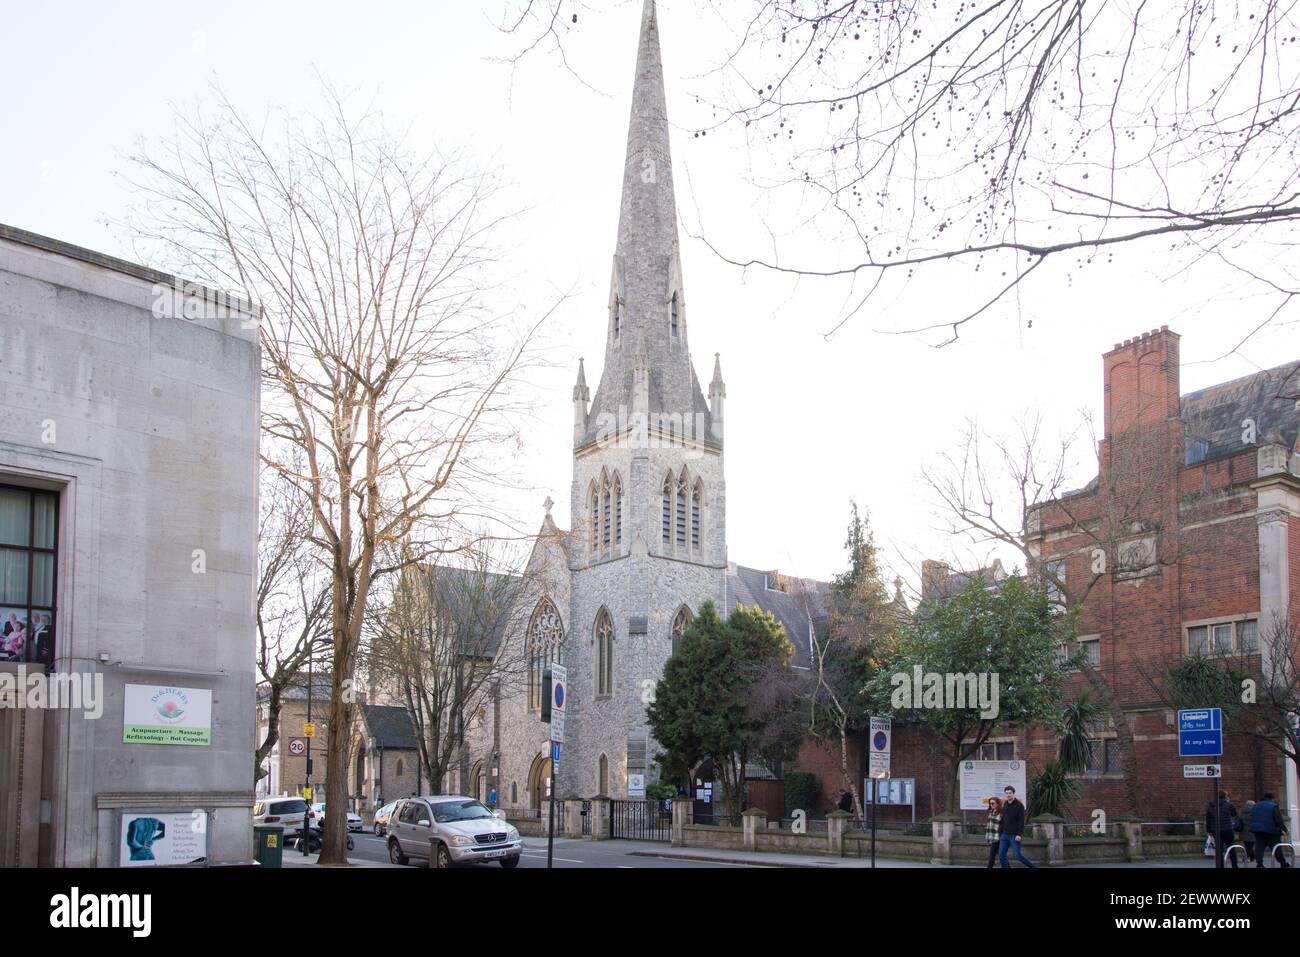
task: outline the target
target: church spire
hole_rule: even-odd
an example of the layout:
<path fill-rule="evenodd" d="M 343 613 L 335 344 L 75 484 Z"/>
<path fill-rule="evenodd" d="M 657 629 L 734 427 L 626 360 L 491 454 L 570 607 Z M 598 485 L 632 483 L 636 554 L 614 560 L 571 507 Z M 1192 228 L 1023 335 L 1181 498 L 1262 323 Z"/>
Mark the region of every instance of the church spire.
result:
<path fill-rule="evenodd" d="M 651 415 L 666 414 L 683 423 L 688 436 L 716 443 L 711 427 L 705 423 L 710 413 L 691 365 L 687 341 L 689 313 L 682 280 L 663 65 L 655 0 L 644 0 L 631 104 L 613 269 L 604 366 L 590 411 L 587 439 L 625 419 L 634 406 L 638 387 Z"/>

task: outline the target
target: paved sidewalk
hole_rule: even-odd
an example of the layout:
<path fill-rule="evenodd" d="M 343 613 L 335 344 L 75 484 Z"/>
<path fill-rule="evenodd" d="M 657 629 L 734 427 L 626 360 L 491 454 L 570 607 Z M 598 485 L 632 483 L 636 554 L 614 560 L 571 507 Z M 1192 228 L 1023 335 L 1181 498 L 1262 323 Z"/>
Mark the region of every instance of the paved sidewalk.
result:
<path fill-rule="evenodd" d="M 630 856 L 651 857 L 673 860 L 772 868 L 836 869 L 871 869 L 870 858 L 836 858 L 828 856 L 736 851 L 721 849 L 675 847 L 664 845 L 644 845 L 627 852 Z M 929 867 L 928 862 L 877 857 L 876 868 L 906 868 Z"/>
<path fill-rule="evenodd" d="M 318 867 L 319 854 L 315 853 L 304 856 L 299 852 L 286 850 L 282 858 L 282 867 Z M 390 868 L 399 866 L 390 863 L 354 858 L 348 858 L 348 867 L 373 868 Z M 340 865 L 324 865 L 324 868 L 329 869 L 340 867 Z"/>

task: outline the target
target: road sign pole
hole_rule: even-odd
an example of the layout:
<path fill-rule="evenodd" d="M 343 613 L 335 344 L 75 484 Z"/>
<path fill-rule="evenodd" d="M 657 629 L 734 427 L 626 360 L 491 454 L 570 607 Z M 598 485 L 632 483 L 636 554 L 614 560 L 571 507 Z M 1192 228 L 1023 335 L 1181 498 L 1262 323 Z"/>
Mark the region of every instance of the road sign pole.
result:
<path fill-rule="evenodd" d="M 555 816 L 554 811 L 554 794 L 556 782 L 557 764 L 553 755 L 550 786 L 547 852 L 547 866 L 549 870 L 553 865 L 553 837 Z"/>
<path fill-rule="evenodd" d="M 871 868 L 875 869 L 876 847 L 876 820 L 878 789 L 876 778 L 869 778 L 871 794 Z"/>

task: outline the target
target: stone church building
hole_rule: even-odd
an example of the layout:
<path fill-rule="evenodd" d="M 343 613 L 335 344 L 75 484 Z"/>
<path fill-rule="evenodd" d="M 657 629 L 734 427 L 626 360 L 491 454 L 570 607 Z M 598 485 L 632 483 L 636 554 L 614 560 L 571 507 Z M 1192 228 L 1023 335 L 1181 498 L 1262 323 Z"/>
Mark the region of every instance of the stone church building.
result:
<path fill-rule="evenodd" d="M 706 394 L 697 376 L 689 347 L 691 313 L 681 265 L 659 30 L 654 1 L 647 0 L 643 11 L 623 175 L 619 222 L 610 279 L 603 367 L 593 395 L 580 359 L 574 391 L 572 530 L 559 529 L 547 511 L 524 580 L 527 628 L 509 640 L 524 644 L 502 652 L 528 661 L 520 680 L 503 684 L 493 709 L 471 724 L 467 769 L 462 786 L 483 799 L 495 790 L 500 806 L 542 810 L 552 777 L 547 725 L 540 720 L 542 675 L 549 662 L 560 661 L 567 668 L 569 703 L 556 796 L 640 796 L 634 784 L 654 782 L 656 744 L 649 738 L 645 710 L 676 640 L 706 600 L 725 613 L 739 603 L 761 606 L 781 619 L 797 651 L 796 666 L 807 666 L 814 605 L 821 583 L 795 583 L 776 574 L 729 564 L 726 542 L 726 491 L 724 471 L 724 381 L 716 356 Z"/>

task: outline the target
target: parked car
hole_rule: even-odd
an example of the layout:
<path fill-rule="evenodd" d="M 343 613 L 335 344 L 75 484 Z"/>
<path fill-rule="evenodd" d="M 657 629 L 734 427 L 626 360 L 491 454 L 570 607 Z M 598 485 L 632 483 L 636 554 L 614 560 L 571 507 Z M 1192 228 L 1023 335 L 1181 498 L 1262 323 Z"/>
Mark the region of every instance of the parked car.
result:
<path fill-rule="evenodd" d="M 373 823 L 373 827 L 374 833 L 378 836 L 383 836 L 387 833 L 387 829 L 391 815 L 400 802 L 394 801 L 379 808 L 375 813 Z"/>
<path fill-rule="evenodd" d="M 309 827 L 318 827 L 319 821 L 315 809 L 309 807 L 305 799 L 285 795 L 277 797 L 264 799 L 256 802 L 253 809 L 253 824 L 278 824 L 284 828 L 287 836 L 291 837 L 301 834 L 304 817 L 307 814 Z"/>
<path fill-rule="evenodd" d="M 456 794 L 403 799 L 389 820 L 387 842 L 391 861 L 402 866 L 412 858 L 430 859 L 431 867 L 448 868 L 455 864 L 497 861 L 507 869 L 518 866 L 522 847 L 519 832 L 476 799 Z"/>
<path fill-rule="evenodd" d="M 360 815 L 351 811 L 346 811 L 347 827 L 350 832 L 360 832 L 364 829 L 363 821 Z M 316 813 L 318 820 L 323 821 L 325 816 L 325 809 L 326 805 L 322 803 L 313 804 L 313 809 Z"/>

